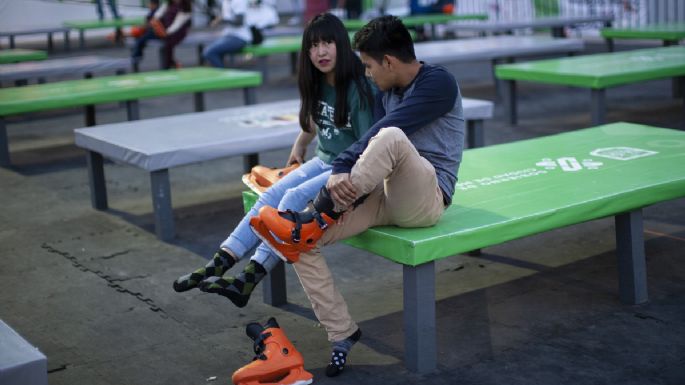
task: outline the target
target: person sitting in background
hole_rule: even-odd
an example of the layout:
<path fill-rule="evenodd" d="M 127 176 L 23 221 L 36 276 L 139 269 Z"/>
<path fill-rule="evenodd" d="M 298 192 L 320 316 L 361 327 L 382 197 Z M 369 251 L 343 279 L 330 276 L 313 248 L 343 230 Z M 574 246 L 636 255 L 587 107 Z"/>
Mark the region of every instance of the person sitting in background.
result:
<path fill-rule="evenodd" d="M 204 49 L 203 56 L 212 66 L 221 68 L 225 67 L 223 59 L 226 54 L 234 54 L 240 52 L 247 44 L 260 44 L 263 39 L 262 30 L 278 23 L 278 14 L 273 6 L 260 0 L 222 0 L 222 15 L 214 20 L 211 25 L 214 26 L 222 22 L 229 24 L 222 32 L 222 36 Z"/>
<path fill-rule="evenodd" d="M 147 43 L 151 39 L 158 39 L 163 41 L 162 54 L 162 69 L 178 68 L 179 65 L 174 58 L 174 49 L 186 36 L 191 25 L 191 0 L 167 0 L 167 2 L 158 7 L 150 19 L 143 35 L 137 39 L 134 47 L 132 51 L 132 60 L 134 68 L 137 68 L 143 57 L 143 51 Z"/>

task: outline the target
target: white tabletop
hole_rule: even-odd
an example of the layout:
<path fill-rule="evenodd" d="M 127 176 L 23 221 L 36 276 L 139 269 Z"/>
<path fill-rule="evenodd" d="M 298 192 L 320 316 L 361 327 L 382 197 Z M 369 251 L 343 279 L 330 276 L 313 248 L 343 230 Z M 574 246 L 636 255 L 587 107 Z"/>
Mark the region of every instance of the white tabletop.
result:
<path fill-rule="evenodd" d="M 0 80 L 5 81 L 10 80 L 25 79 L 48 76 L 58 76 L 73 73 L 79 75 L 87 73 L 91 73 L 122 69 L 127 71 L 130 67 L 130 59 L 124 58 L 116 58 L 101 56 L 81 56 L 79 57 L 73 57 L 7 64 L 0 65 Z"/>
<path fill-rule="evenodd" d="M 423 42 L 415 44 L 415 52 L 418 59 L 430 63 L 440 64 L 452 62 L 482 60 L 486 60 L 542 54 L 580 51 L 584 49 L 584 42 L 580 39 L 567 39 L 531 36 L 496 36 L 494 37 Z"/>
<path fill-rule="evenodd" d="M 293 143 L 300 131 L 298 120 L 299 100 L 284 101 L 166 117 L 75 129 L 75 142 L 77 146 L 99 153 L 108 158 L 130 164 L 149 171 L 171 168 L 176 166 L 232 156 L 236 156 L 289 147 Z M 493 113 L 493 102 L 464 98 L 463 103 L 465 118 L 469 120 L 491 118 Z"/>

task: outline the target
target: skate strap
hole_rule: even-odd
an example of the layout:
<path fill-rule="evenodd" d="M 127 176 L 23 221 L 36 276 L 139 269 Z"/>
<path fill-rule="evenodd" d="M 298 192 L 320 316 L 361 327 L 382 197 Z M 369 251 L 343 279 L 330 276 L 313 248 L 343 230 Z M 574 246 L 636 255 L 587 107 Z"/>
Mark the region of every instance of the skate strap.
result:
<path fill-rule="evenodd" d="M 328 227 L 328 223 L 326 222 L 318 211 L 314 211 L 312 214 L 317 223 L 322 230 L 324 230 Z"/>
<path fill-rule="evenodd" d="M 291 210 L 286 211 L 292 215 L 292 219 L 295 224 L 294 228 L 291 231 L 291 237 L 293 241 L 294 242 L 298 244 L 301 238 L 301 234 L 302 222 L 299 213 Z"/>
<path fill-rule="evenodd" d="M 268 332 L 264 332 L 259 335 L 254 341 L 253 349 L 256 356 L 252 359 L 255 360 L 259 359 L 265 361 L 266 357 L 263 353 L 263 352 L 265 348 L 264 340 L 265 340 L 273 335 L 272 334 Z"/>

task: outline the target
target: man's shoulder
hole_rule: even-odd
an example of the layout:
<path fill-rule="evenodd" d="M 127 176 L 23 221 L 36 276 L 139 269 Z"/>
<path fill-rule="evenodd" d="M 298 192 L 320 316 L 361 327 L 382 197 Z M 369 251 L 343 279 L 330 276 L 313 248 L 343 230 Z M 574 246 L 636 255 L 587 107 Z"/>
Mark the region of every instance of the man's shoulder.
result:
<path fill-rule="evenodd" d="M 444 67 L 439 65 L 424 63 L 422 67 L 417 80 L 433 82 L 447 82 L 445 81 L 455 82 L 454 76 Z"/>

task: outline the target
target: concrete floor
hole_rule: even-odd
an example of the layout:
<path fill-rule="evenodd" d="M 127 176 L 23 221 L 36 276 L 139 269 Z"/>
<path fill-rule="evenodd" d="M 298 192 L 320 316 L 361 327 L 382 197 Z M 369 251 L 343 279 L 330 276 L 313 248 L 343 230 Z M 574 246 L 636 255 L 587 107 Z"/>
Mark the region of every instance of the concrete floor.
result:
<path fill-rule="evenodd" d="M 155 239 L 147 173 L 110 162 L 106 169 L 111 210 L 99 213 L 90 207 L 84 152 L 73 146 L 72 129 L 83 126 L 82 110 L 63 110 L 10 118 L 7 122 L 14 167 L 0 171 L 0 317 L 48 357 L 49 381 L 52 385 L 194 384 L 229 383 L 232 372 L 252 360 L 252 343 L 243 333 L 247 322 L 275 316 L 304 357 L 318 384 L 684 384 L 685 376 L 685 198 L 644 209 L 650 303 L 627 307 L 618 301 L 613 222 L 611 218 L 573 226 L 484 249 L 480 257 L 460 255 L 437 262 L 437 325 L 439 345 L 439 368 L 434 374 L 416 375 L 403 368 L 401 266 L 341 244 L 324 251 L 352 313 L 365 333 L 351 354 L 345 374 L 332 380 L 323 375 L 330 353 L 324 330 L 318 325 L 291 267 L 287 268 L 289 304 L 279 309 L 263 304 L 259 287 L 246 308 L 238 309 L 222 297 L 196 292 L 177 294 L 170 287 L 176 277 L 202 265 L 241 217 L 241 158 L 230 158 L 171 170 L 172 190 L 178 237 L 168 244 Z M 508 126 L 500 103 L 496 104 L 496 118 L 486 123 L 486 144 L 494 144 L 558 133 L 590 126 L 589 93 L 569 88 L 527 84 L 520 86 L 520 125 Z M 682 100 L 671 98 L 670 81 L 654 81 L 608 91 L 608 118 L 679 129 L 684 124 Z M 497 100 L 487 62 L 451 66 L 466 97 Z M 258 102 L 296 98 L 297 89 L 284 57 L 274 59 L 271 80 L 258 90 Z M 142 100 L 142 119 L 192 111 L 191 95 Z M 208 110 L 242 104 L 241 92 L 216 92 L 207 95 Z M 114 104 L 97 107 L 99 123 L 125 121 L 125 110 Z M 126 50 L 95 39 L 87 52 L 126 57 Z M 261 155 L 263 164 L 281 165 L 288 153 L 284 150 Z M 194 50 L 182 49 L 177 53 L 186 66 L 194 65 Z M 155 69 L 156 54 L 145 60 L 144 69 Z M 81 55 L 84 51 L 56 52 L 54 56 Z M 602 45 L 590 43 L 589 51 L 602 51 Z"/>

